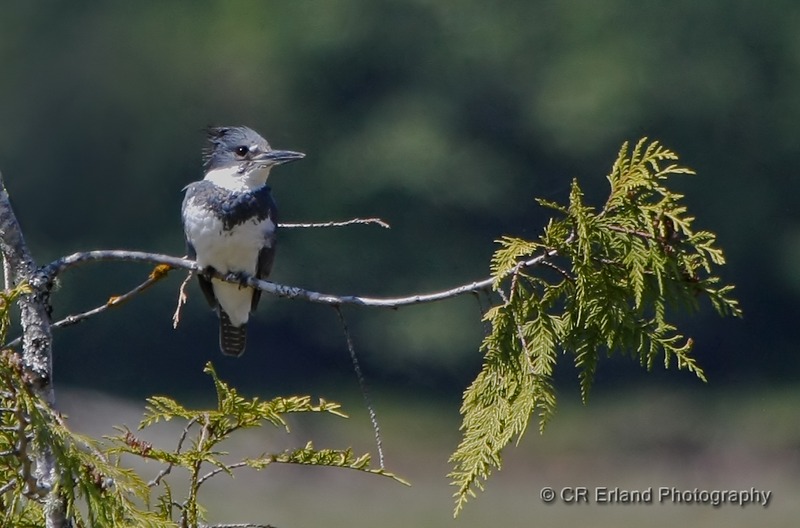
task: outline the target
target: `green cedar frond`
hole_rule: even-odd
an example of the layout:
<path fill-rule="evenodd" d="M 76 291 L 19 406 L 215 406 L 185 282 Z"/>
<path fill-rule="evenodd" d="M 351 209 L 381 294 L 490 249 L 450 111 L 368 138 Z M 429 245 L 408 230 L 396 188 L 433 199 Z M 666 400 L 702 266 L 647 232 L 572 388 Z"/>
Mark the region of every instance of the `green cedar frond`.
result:
<path fill-rule="evenodd" d="M 535 198 L 535 200 L 540 206 L 555 210 L 563 214 L 568 214 L 568 210 L 563 206 L 555 202 L 548 200 L 540 198 Z"/>
<path fill-rule="evenodd" d="M 146 501 L 149 491 L 147 486 L 135 472 L 118 466 L 97 441 L 70 431 L 62 418 L 34 393 L 24 379 L 18 356 L 11 351 L 4 351 L 0 360 L 0 382 L 2 386 L 2 408 L 14 410 L 3 414 L 3 428 L 0 434 L 0 445 L 12 444 L 19 447 L 13 456 L 3 457 L 0 463 L 0 479 L 5 483 L 14 482 L 13 487 L 2 496 L 4 526 L 44 526 L 44 503 L 32 488 L 35 484 L 32 476 L 36 462 L 31 451 L 32 444 L 48 445 L 59 471 L 56 486 L 65 503 L 67 513 L 78 526 L 106 526 L 163 528 L 176 526 L 172 522 L 155 513 L 140 509 L 139 503 Z"/>
<path fill-rule="evenodd" d="M 580 386 L 581 399 L 584 404 L 588 403 L 589 394 L 595 375 L 599 358 L 598 349 L 588 346 L 587 341 L 578 345 L 575 351 L 575 357 L 574 361 L 575 365 L 578 369 L 578 374 Z"/>
<path fill-rule="evenodd" d="M 263 420 L 288 430 L 288 426 L 283 417 L 284 413 L 323 412 L 343 417 L 348 417 L 342 412 L 339 404 L 320 399 L 315 404 L 310 396 L 277 397 L 268 401 L 263 401 L 258 398 L 243 398 L 236 389 L 219 379 L 212 365 L 208 363 L 203 371 L 211 376 L 215 386 L 217 397 L 217 408 L 213 410 L 190 410 L 169 397 L 155 396 L 148 398 L 145 416 L 139 425 L 140 430 L 162 421 L 167 421 L 178 418 L 188 421 L 202 422 L 206 420 L 221 431 L 226 431 L 259 426 Z"/>
<path fill-rule="evenodd" d="M 312 442 L 308 442 L 305 447 L 293 450 L 288 450 L 276 455 L 264 455 L 258 458 L 245 460 L 247 466 L 256 469 L 262 469 L 272 463 L 277 463 L 322 466 L 345 468 L 387 477 L 400 483 L 409 486 L 408 482 L 400 477 L 381 468 L 370 468 L 371 459 L 370 455 L 366 454 L 356 457 L 352 449 L 339 450 L 333 449 L 315 449 Z"/>
<path fill-rule="evenodd" d="M 4 341 L 10 327 L 11 307 L 21 295 L 28 294 L 32 291 L 27 283 L 22 283 L 9 290 L 0 291 L 0 334 Z"/>
<path fill-rule="evenodd" d="M 110 446 L 70 430 L 62 417 L 34 394 L 25 379 L 19 356 L 9 350 L 0 352 L 0 451 L 12 454 L 0 458 L 0 526 L 44 527 L 44 501 L 35 488 L 35 461 L 31 452 L 32 443 L 47 444 L 59 470 L 56 492 L 64 499 L 67 515 L 76 526 L 170 528 L 181 526 L 199 526 L 206 513 L 199 501 L 199 491 L 204 482 L 220 473 L 231 475 L 239 466 L 260 469 L 273 462 L 340 467 L 387 477 L 407 485 L 403 479 L 385 469 L 371 467 L 369 455 L 356 456 L 352 450 L 317 449 L 310 443 L 299 449 L 231 462 L 219 446 L 237 430 L 270 424 L 287 429 L 285 415 L 289 413 L 327 413 L 346 418 L 339 404 L 306 396 L 278 397 L 267 401 L 244 397 L 218 377 L 210 363 L 205 370 L 212 378 L 217 394 L 216 409 L 192 410 L 166 396 L 149 397 L 140 430 L 161 422 L 181 419 L 187 424 L 174 450 L 163 449 L 153 445 L 126 428 L 118 428 L 119 434 L 108 438 Z M 122 456 L 132 456 L 164 464 L 158 477 L 148 484 L 137 473 L 121 464 Z M 183 501 L 175 497 L 167 477 L 176 466 L 189 475 L 189 489 Z M 10 292 L 0 292 L 0 321 L 8 321 L 9 303 L 29 290 L 22 286 Z"/>
<path fill-rule="evenodd" d="M 493 276 L 504 278 L 517 267 L 522 256 L 531 255 L 540 245 L 525 241 L 521 239 L 510 237 L 504 237 L 496 241 L 500 246 L 493 255 L 490 267 Z"/>
<path fill-rule="evenodd" d="M 346 468 L 388 477 L 405 484 L 404 480 L 382 468 L 371 468 L 369 455 L 355 456 L 352 450 L 315 449 L 311 443 L 302 448 L 275 454 L 264 454 L 255 458 L 244 458 L 237 462 L 231 462 L 224 452 L 219 450 L 219 445 L 240 429 L 254 428 L 269 424 L 288 430 L 285 414 L 294 413 L 327 413 L 346 418 L 339 404 L 320 399 L 315 402 L 310 396 L 277 397 L 267 401 L 245 397 L 218 376 L 212 365 L 208 362 L 204 371 L 211 376 L 217 395 L 216 409 L 190 410 L 170 398 L 161 396 L 149 398 L 145 416 L 140 425 L 140 430 L 161 421 L 181 419 L 186 422 L 183 437 L 174 450 L 163 450 L 142 441 L 129 431 L 121 430 L 121 434 L 110 439 L 116 444 L 109 452 L 117 455 L 125 453 L 160 462 L 169 467 L 182 467 L 189 473 L 189 491 L 181 506 L 181 524 L 193 526 L 203 519 L 203 509 L 199 502 L 199 491 L 203 483 L 210 478 L 222 473 L 232 476 L 235 469 L 245 467 L 261 470 L 272 463 L 288 463 Z M 153 483 L 163 486 L 163 493 L 156 500 L 160 514 L 171 519 L 175 501 L 165 479 L 166 473 Z"/>
<path fill-rule="evenodd" d="M 669 321 L 674 310 L 697 310 L 699 298 L 707 298 L 720 315 L 742 315 L 730 285 L 719 286 L 720 278 L 714 274 L 726 262 L 713 233 L 693 230 L 694 220 L 680 200 L 684 197 L 665 186 L 672 175 L 694 173 L 677 163 L 677 154 L 643 137 L 632 149 L 624 142 L 607 178 L 610 186 L 608 199 L 600 210 L 584 203 L 584 196 L 577 181 L 573 181 L 566 207 L 542 199 L 536 202 L 562 215 L 550 220 L 539 240 L 531 241 L 509 236 L 502 237 L 490 265 L 495 289 L 502 292 L 503 304 L 490 308 L 484 317 L 492 326 L 481 346 L 485 359 L 480 373 L 465 392 L 461 409 L 463 438 L 450 460 L 455 466 L 450 476 L 455 487 L 456 515 L 494 469 L 500 469 L 502 448 L 523 434 L 531 417 L 537 414 L 541 432 L 555 411 L 556 397 L 552 382 L 555 363 L 561 354 L 571 355 L 578 372 L 582 401 L 587 401 L 601 355 L 628 354 L 650 370 L 660 356 L 667 368 L 672 363 L 706 381 L 703 371 L 691 353 L 693 341 L 681 335 Z M 538 254 L 547 258 L 538 261 L 540 273 L 535 276 L 522 265 Z"/>

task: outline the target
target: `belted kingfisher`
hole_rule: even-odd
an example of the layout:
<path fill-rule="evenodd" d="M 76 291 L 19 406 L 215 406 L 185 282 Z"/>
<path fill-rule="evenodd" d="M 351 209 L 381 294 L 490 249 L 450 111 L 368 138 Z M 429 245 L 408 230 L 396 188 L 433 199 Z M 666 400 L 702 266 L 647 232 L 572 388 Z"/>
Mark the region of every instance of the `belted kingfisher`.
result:
<path fill-rule="evenodd" d="M 303 153 L 272 149 L 266 140 L 253 130 L 242 126 L 230 127 L 212 127 L 208 129 L 209 148 L 205 151 L 204 162 L 205 178 L 188 185 L 182 207 L 182 217 L 189 258 L 194 258 L 202 271 L 211 268 L 222 273 L 247 273 L 264 280 L 270 274 L 275 256 L 277 217 L 276 206 L 266 182 L 272 167 L 303 158 Z M 246 327 L 251 311 L 255 310 L 262 291 L 206 277 L 201 272 L 198 276 L 201 289 L 211 307 L 216 310 L 220 321 L 220 348 L 223 354 L 239 357 L 243 354 L 246 343 Z"/>

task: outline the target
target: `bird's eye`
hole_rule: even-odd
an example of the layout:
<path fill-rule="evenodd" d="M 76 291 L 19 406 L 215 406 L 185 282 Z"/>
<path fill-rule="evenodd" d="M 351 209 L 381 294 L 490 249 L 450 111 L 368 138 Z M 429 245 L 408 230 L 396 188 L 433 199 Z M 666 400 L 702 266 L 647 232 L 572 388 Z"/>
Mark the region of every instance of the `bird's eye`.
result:
<path fill-rule="evenodd" d="M 235 150 L 236 155 L 240 157 L 244 157 L 249 151 L 249 148 L 245 146 L 237 146 Z"/>

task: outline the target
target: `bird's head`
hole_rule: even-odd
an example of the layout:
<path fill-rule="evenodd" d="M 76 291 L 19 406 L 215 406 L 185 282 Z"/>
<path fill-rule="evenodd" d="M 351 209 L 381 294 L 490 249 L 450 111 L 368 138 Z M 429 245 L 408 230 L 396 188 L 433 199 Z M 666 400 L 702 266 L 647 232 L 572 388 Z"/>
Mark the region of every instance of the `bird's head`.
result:
<path fill-rule="evenodd" d="M 277 165 L 301 159 L 305 156 L 303 153 L 283 150 L 273 150 L 265 139 L 252 129 L 242 126 L 233 127 L 208 127 L 208 139 L 210 144 L 204 155 L 206 178 L 225 188 L 240 191 L 259 187 L 265 184 L 271 168 Z"/>

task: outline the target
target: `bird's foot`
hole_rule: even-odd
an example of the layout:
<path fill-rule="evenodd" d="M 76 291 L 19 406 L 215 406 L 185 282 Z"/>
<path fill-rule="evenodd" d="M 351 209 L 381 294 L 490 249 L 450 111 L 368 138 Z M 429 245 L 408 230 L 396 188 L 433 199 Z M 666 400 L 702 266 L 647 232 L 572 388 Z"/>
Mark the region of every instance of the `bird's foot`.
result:
<path fill-rule="evenodd" d="M 232 272 L 227 275 L 226 279 L 238 282 L 240 289 L 248 287 L 247 282 L 251 276 L 244 272 Z"/>
<path fill-rule="evenodd" d="M 204 279 L 211 281 L 210 280 L 219 274 L 217 270 L 211 266 L 207 266 L 203 268 L 198 272 Z"/>

